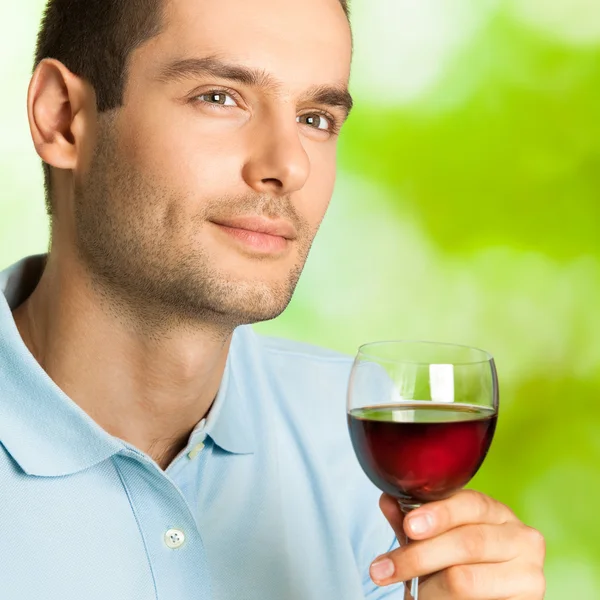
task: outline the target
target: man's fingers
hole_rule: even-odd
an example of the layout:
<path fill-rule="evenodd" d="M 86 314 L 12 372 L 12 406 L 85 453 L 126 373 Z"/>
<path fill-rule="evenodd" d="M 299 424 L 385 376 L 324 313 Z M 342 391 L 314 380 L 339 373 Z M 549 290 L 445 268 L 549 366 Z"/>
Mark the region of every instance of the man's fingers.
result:
<path fill-rule="evenodd" d="M 410 580 L 417 576 L 422 579 L 422 600 L 496 600 L 500 599 L 523 600 L 541 600 L 544 595 L 545 582 L 543 574 L 545 543 L 542 535 L 537 531 L 522 524 L 508 507 L 477 492 L 463 491 L 448 499 L 428 504 L 404 516 L 394 498 L 384 495 L 380 501 L 381 510 L 401 541 L 405 536 L 404 532 L 415 541 L 378 558 L 371 567 L 371 578 L 379 585 L 383 586 Z"/>
<path fill-rule="evenodd" d="M 371 574 L 375 582 L 381 585 L 404 581 L 438 572 L 456 565 L 466 565 L 480 563 L 497 563 L 510 561 L 518 557 L 527 541 L 522 534 L 523 526 L 518 523 L 501 525 L 469 525 L 453 529 L 432 539 L 414 542 L 377 559 L 371 567 Z M 388 558 L 393 564 L 393 570 L 388 567 L 388 572 L 383 571 L 381 560 Z M 383 572 L 385 576 L 382 581 L 377 575 Z"/>
<path fill-rule="evenodd" d="M 387 494 L 383 494 L 380 499 L 379 505 L 382 512 L 390 524 L 400 542 L 402 544 L 405 537 L 403 526 L 404 516 L 396 499 Z"/>
<path fill-rule="evenodd" d="M 445 500 L 429 503 L 411 512 L 404 520 L 404 530 L 411 539 L 426 539 L 467 524 L 483 523 L 499 525 L 510 522 L 519 522 L 513 512 L 506 506 L 478 492 L 468 490 L 464 490 Z"/>
<path fill-rule="evenodd" d="M 506 598 L 524 600 L 540 600 L 544 597 L 546 585 L 543 574 L 539 571 L 532 570 L 526 566 L 519 567 L 516 563 L 509 562 L 505 563 L 466 565 L 454 566 L 429 578 L 419 586 L 419 600 L 495 600 L 501 598 Z"/>

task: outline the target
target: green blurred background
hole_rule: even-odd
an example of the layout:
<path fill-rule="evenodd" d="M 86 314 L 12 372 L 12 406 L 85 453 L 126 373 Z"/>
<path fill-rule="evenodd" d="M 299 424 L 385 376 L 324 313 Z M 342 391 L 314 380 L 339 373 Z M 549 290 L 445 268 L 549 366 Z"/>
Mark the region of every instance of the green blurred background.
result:
<path fill-rule="evenodd" d="M 283 316 L 256 329 L 353 353 L 360 343 L 377 339 L 414 338 L 464 343 L 484 347 L 496 356 L 501 382 L 501 419 L 493 448 L 473 486 L 509 504 L 523 520 L 541 530 L 548 540 L 547 600 L 600 599 L 600 383 L 600 2 L 589 0 L 353 0 L 353 17 L 356 47 L 352 86 L 357 105 L 340 142 L 339 178 L 333 202 L 292 304 Z M 26 117 L 26 95 L 36 32 L 44 1 L 0 3 L 0 269 L 26 255 L 45 251 L 48 242 L 41 169 L 31 144 Z"/>

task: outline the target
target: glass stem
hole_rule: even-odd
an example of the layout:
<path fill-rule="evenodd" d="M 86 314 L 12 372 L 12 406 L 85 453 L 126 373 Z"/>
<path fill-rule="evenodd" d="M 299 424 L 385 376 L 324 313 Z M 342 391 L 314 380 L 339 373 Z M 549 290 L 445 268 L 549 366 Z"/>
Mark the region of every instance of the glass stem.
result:
<path fill-rule="evenodd" d="M 419 578 L 417 577 L 410 581 L 404 582 L 404 600 L 418 600 L 418 596 Z M 411 511 L 421 506 L 419 503 L 407 503 L 399 500 L 399 505 L 405 516 Z M 411 543 L 410 539 L 402 529 L 402 536 L 399 540 L 400 547 Z"/>

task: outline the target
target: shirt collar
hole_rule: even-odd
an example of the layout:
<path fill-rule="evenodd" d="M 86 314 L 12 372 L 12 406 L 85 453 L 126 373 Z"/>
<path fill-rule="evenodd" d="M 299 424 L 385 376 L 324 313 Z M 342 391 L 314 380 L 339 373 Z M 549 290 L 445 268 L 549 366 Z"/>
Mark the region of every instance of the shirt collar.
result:
<path fill-rule="evenodd" d="M 243 369 L 240 363 L 241 356 L 247 348 L 248 342 L 254 332 L 248 327 L 244 326 L 237 329 L 234 333 L 224 374 L 218 394 L 207 419 L 205 431 L 219 447 L 229 452 L 239 454 L 250 454 L 254 452 L 255 446 L 255 439 L 254 430 L 250 425 L 250 418 L 248 402 L 249 398 L 244 389 L 240 387 L 238 379 L 244 380 Z"/>
<path fill-rule="evenodd" d="M 46 476 L 63 476 L 87 469 L 126 449 L 129 445 L 109 434 L 59 388 L 37 362 L 24 343 L 15 324 L 11 311 L 21 304 L 35 288 L 43 270 L 46 255 L 37 255 L 23 259 L 0 273 L 0 379 L 0 442 L 24 471 L 29 475 Z M 234 332 L 223 380 L 205 424 L 201 421 L 190 435 L 190 445 L 201 431 L 209 435 L 217 445 L 228 452 L 244 454 L 253 452 L 255 440 L 252 429 L 248 427 L 248 414 L 247 397 L 240 392 L 235 371 L 240 367 L 236 354 L 243 351 L 245 340 L 251 333 L 244 326 Z"/>
<path fill-rule="evenodd" d="M 58 476 L 72 474 L 93 466 L 122 450 L 124 445 L 105 431 L 60 389 L 45 372 L 26 347 L 18 331 L 11 312 L 30 294 L 40 277 L 44 260 L 44 256 L 34 256 L 22 260 L 0 274 L 0 345 L 0 441 L 18 464 L 27 474 L 41 476 Z"/>

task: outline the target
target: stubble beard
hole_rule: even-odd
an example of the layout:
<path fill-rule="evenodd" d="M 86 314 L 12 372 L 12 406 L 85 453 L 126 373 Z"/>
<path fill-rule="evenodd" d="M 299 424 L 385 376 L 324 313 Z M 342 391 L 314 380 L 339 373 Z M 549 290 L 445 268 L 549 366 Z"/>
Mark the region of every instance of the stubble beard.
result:
<path fill-rule="evenodd" d="M 310 250 L 315 233 L 296 214 L 291 204 L 268 199 L 258 207 L 256 198 L 235 199 L 219 198 L 219 205 L 236 207 L 236 214 L 246 214 L 244 210 L 284 216 L 293 220 L 298 230 L 298 260 L 284 280 L 275 282 L 235 278 L 219 269 L 204 248 L 191 240 L 182 247 L 174 247 L 172 240 L 182 238 L 177 214 L 164 208 L 186 206 L 184 198 L 177 198 L 173 192 L 146 178 L 120 156 L 114 138 L 102 128 L 92 163 L 84 185 L 77 186 L 75 193 L 75 241 L 78 258 L 82 263 L 94 292 L 114 315 L 148 334 L 152 332 L 161 336 L 176 328 L 214 327 L 224 333 L 240 325 L 273 319 L 284 311 L 292 297 Z M 197 217 L 198 224 L 205 223 L 205 214 Z"/>

